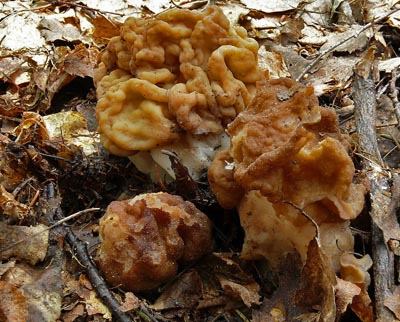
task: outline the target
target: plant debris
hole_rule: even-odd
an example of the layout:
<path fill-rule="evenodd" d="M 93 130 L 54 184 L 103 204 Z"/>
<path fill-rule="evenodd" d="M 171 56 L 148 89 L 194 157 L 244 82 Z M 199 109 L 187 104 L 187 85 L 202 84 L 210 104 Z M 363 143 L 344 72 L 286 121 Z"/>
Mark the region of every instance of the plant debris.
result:
<path fill-rule="evenodd" d="M 219 1 L 127 1 L 123 0 L 33 1 L 2 1 L 0 14 L 0 321 L 41 321 L 308 321 L 345 322 L 400 321 L 400 283 L 399 279 L 400 233 L 399 213 L 400 199 L 400 97 L 400 8 L 398 1 L 376 0 L 253 1 L 249 0 Z M 141 105 L 151 102 L 173 126 L 168 127 L 168 138 L 144 151 L 122 144 L 120 156 L 110 153 L 96 115 L 97 104 L 118 79 L 123 68 L 125 76 L 163 91 L 162 99 L 142 90 L 140 95 Z M 134 252 L 125 265 L 136 265 L 152 248 L 154 264 L 161 258 L 175 265 L 165 280 L 142 289 L 127 289 L 121 279 L 111 285 L 98 260 L 103 244 L 101 227 L 107 207 L 112 203 L 124 204 L 138 196 L 160 195 L 172 197 L 162 210 L 141 202 L 143 213 L 132 225 L 126 224 L 124 241 L 113 241 L 114 253 Z M 341 193 L 341 200 L 358 205 L 360 209 L 340 209 L 341 215 L 357 211 L 358 216 L 331 219 L 328 214 L 337 212 L 340 201 L 326 184 L 312 192 L 304 173 L 295 175 L 286 169 L 300 168 L 311 153 L 296 159 L 287 153 L 278 156 L 290 165 L 270 168 L 279 151 L 298 148 L 306 140 L 315 155 L 324 150 L 321 140 L 336 137 L 352 171 L 338 170 L 337 180 L 348 174 L 345 184 L 363 188 L 358 200 L 349 191 Z M 250 106 L 257 87 L 268 86 L 287 77 L 294 85 L 276 94 L 277 104 L 264 111 L 249 115 L 258 105 Z M 166 211 L 177 208 L 177 199 L 185 210 L 194 209 L 207 220 L 206 239 L 200 244 L 185 245 L 202 232 L 186 228 L 193 219 L 190 211 L 179 217 Z M 289 120 L 276 105 L 288 106 L 302 89 L 313 96 L 308 111 Z M 168 66 L 149 55 L 125 65 L 126 55 L 136 54 L 133 43 L 146 49 L 148 55 L 160 49 L 168 52 Z M 151 34 L 151 29 L 138 27 L 144 20 L 163 30 L 160 48 L 130 38 Z M 253 140 L 251 133 L 262 127 L 280 135 L 280 142 L 267 156 L 265 146 L 270 147 L 271 133 L 253 136 L 264 140 L 264 146 L 254 140 L 244 154 L 244 139 Z M 238 204 L 249 196 L 260 199 L 262 192 L 279 216 L 267 222 L 265 206 Z M 242 166 L 261 155 L 265 157 L 263 166 L 250 165 L 253 183 L 244 187 Z M 191 89 L 191 71 L 180 64 L 182 51 L 192 67 L 205 77 Z M 249 236 L 243 218 L 250 221 L 259 241 L 273 245 L 260 251 Z M 273 189 L 290 190 L 288 176 L 297 177 L 296 190 L 280 201 Z M 181 105 L 194 92 L 199 103 L 206 89 L 212 94 L 204 105 Z M 287 231 L 285 215 L 295 214 L 299 223 L 290 228 L 291 236 L 285 237 L 275 231 Z M 156 139 L 159 128 L 148 117 L 141 131 Z M 325 173 L 334 166 L 328 159 L 313 166 L 310 174 Z M 297 248 L 289 241 L 302 235 L 300 227 L 307 227 L 307 240 Z M 107 52 L 110 64 L 100 71 L 106 76 L 99 89 L 99 67 L 104 60 Z M 325 225 L 336 225 L 327 247 Z M 154 238 L 145 240 L 140 236 L 149 236 L 149 217 L 153 218 Z M 277 128 L 265 126 L 263 122 L 273 118 L 279 121 Z M 198 64 L 202 57 L 213 57 L 214 65 Z M 224 77 L 216 70 L 218 60 L 225 64 Z M 323 115 L 317 118 L 310 109 L 319 105 Z M 187 44 L 193 32 L 198 40 L 193 48 Z M 279 175 L 284 179 L 277 188 L 270 183 Z M 135 250 L 123 248 L 128 242 L 142 245 Z M 226 105 L 223 111 L 215 107 L 211 98 Z M 230 193 L 212 192 L 211 187 L 219 186 Z M 239 62 L 233 58 L 241 50 L 245 52 Z M 303 140 L 299 132 L 287 133 L 294 127 L 308 138 Z M 328 114 L 335 125 L 334 132 L 327 122 Z M 193 114 L 200 118 L 200 127 L 193 121 Z M 291 196 L 304 193 L 302 198 L 291 200 Z M 282 246 L 286 253 L 272 254 Z M 158 73 L 161 69 L 168 78 L 163 80 Z M 360 199 L 365 191 L 366 199 L 364 206 Z M 259 99 L 260 110 L 267 99 Z M 118 122 L 125 124 L 128 117 L 122 117 Z M 120 100 L 119 91 L 112 102 Z M 248 73 L 238 73 L 247 66 Z M 183 12 L 186 19 L 176 18 Z M 171 93 L 171 102 L 164 99 Z M 162 247 L 169 244 L 168 253 Z M 294 126 L 297 121 L 304 129 Z"/>

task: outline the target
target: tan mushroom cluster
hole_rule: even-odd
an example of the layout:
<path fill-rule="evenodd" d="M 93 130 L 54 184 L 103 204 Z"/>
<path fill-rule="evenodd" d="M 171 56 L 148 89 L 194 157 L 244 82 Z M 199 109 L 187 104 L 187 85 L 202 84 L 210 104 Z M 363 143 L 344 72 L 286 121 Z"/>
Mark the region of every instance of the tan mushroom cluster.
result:
<path fill-rule="evenodd" d="M 315 225 L 293 206 L 303 209 L 315 222 L 320 229 L 322 247 L 331 258 L 336 271 L 340 269 L 339 258 L 344 251 L 353 249 L 353 238 L 349 228 L 349 220 L 354 219 L 363 209 L 365 188 L 361 184 L 353 184 L 354 166 L 348 154 L 348 145 L 339 131 L 336 114 L 331 110 L 320 107 L 311 87 L 306 87 L 290 79 L 277 79 L 259 83 L 256 95 L 252 103 L 229 124 L 228 131 L 231 141 L 230 149 L 218 153 L 209 170 L 209 179 L 211 187 L 222 206 L 228 208 L 238 207 L 241 223 L 245 231 L 245 239 L 242 255 L 246 259 L 267 258 L 274 267 L 284 258 L 287 253 L 296 248 L 305 260 L 309 242 L 316 235 Z"/>
<path fill-rule="evenodd" d="M 213 244 L 211 223 L 207 216 L 195 207 L 192 203 L 184 201 L 181 197 L 163 193 L 140 194 L 131 200 L 115 201 L 110 204 L 100 222 L 100 236 L 101 242 L 97 258 L 98 264 L 106 279 L 111 285 L 120 287 L 125 290 L 138 291 L 150 290 L 173 278 L 178 271 L 178 264 L 191 262 L 212 251 Z"/>
<path fill-rule="evenodd" d="M 220 138 L 227 124 L 233 120 L 251 100 L 255 92 L 255 83 L 262 77 L 257 65 L 258 43 L 253 39 L 248 38 L 244 28 L 231 26 L 228 20 L 219 7 L 210 5 L 203 11 L 194 11 L 183 9 L 171 9 L 147 19 L 127 18 L 121 30 L 120 36 L 112 38 L 103 54 L 94 78 L 98 95 L 97 115 L 102 144 L 112 153 L 121 156 L 131 156 L 138 152 L 164 148 L 172 150 L 186 144 L 186 150 L 177 151 L 183 154 L 193 154 L 191 140 L 200 141 L 207 136 L 207 145 L 211 144 L 213 148 L 221 144 Z M 214 155 L 206 154 L 204 163 L 201 167 L 206 167 Z M 210 141 L 210 137 L 214 135 L 215 139 Z"/>

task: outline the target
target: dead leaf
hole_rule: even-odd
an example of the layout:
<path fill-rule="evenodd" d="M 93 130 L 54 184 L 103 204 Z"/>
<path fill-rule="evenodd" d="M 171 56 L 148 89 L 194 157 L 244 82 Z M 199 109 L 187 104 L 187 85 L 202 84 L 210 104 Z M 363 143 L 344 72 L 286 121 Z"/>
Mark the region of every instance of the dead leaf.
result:
<path fill-rule="evenodd" d="M 0 222 L 0 259 L 7 259 L 13 256 L 20 260 L 24 260 L 34 265 L 45 258 L 48 246 L 48 239 L 49 231 L 44 229 L 48 227 L 40 224 L 34 227 L 9 225 Z M 22 240 L 24 242 L 17 243 Z M 15 247 L 11 247 L 15 244 Z"/>
<path fill-rule="evenodd" d="M 299 5 L 300 1 L 298 0 L 276 0 L 272 2 L 259 0 L 241 0 L 240 2 L 244 4 L 247 8 L 264 12 L 265 13 L 269 13 L 282 12 L 286 11 L 293 10 Z"/>
<path fill-rule="evenodd" d="M 251 307 L 254 303 L 256 305 L 260 304 L 260 296 L 258 292 L 260 291 L 260 285 L 255 282 L 248 284 L 244 285 L 220 276 L 219 279 L 222 288 L 226 294 L 234 298 L 242 301 L 247 307 Z"/>
<path fill-rule="evenodd" d="M 94 28 L 93 36 L 96 40 L 98 42 L 103 44 L 107 44 L 110 39 L 115 36 L 119 36 L 120 32 L 120 28 L 122 24 L 118 22 L 111 21 L 104 16 L 102 15 L 97 15 L 92 21 Z"/>
<path fill-rule="evenodd" d="M 391 310 L 395 315 L 398 320 L 400 320 L 400 285 L 399 287 L 398 284 L 394 290 L 393 294 L 390 295 L 385 298 L 384 301 L 385 306 Z"/>
<path fill-rule="evenodd" d="M 3 214 L 7 215 L 17 220 L 22 220 L 28 216 L 30 210 L 28 206 L 17 201 L 11 193 L 7 192 L 3 185 L 1 183 L 0 185 L 0 208 Z"/>
<path fill-rule="evenodd" d="M 166 289 L 156 301 L 152 307 L 156 310 L 176 309 L 180 309 L 184 308 L 189 309 L 194 309 L 197 305 L 202 293 L 202 284 L 200 276 L 197 271 L 191 270 L 180 275 L 177 280 L 167 287 Z"/>
<path fill-rule="evenodd" d="M 50 114 L 45 116 L 43 118 L 44 124 L 49 136 L 49 140 L 63 142 L 64 145 L 68 147 L 74 146 L 79 147 L 86 156 L 88 156 L 94 153 L 98 153 L 100 141 L 98 133 L 90 132 L 87 128 L 87 123 L 85 117 L 79 112 L 69 111 Z"/>
<path fill-rule="evenodd" d="M 70 42 L 74 41 L 79 38 L 81 33 L 77 27 L 71 24 L 66 23 L 62 23 L 55 19 L 49 18 L 43 18 L 38 25 L 38 29 L 39 29 L 42 36 L 49 42 L 54 42 L 57 40 L 71 41 Z"/>
<path fill-rule="evenodd" d="M 62 293 L 61 268 L 61 256 L 60 253 L 54 256 L 51 264 L 44 269 L 41 267 L 32 267 L 26 264 L 17 264 L 6 272 L 2 277 L 2 282 L 8 283 L 18 290 L 23 296 L 26 302 L 27 314 L 26 320 L 10 320 L 10 322 L 17 321 L 21 321 L 34 322 L 38 321 L 49 322 L 56 321 L 59 317 L 61 313 Z M 0 286 L 0 292 L 4 289 Z M 0 294 L 0 299 L 4 298 Z"/>
<path fill-rule="evenodd" d="M 68 311 L 67 312 L 63 314 L 63 322 L 72 322 L 76 320 L 78 318 L 84 315 L 85 312 L 83 304 L 79 304 L 75 306 L 74 306 L 72 310 Z"/>
<path fill-rule="evenodd" d="M 40 273 L 39 278 L 33 282 L 25 285 L 21 288 L 27 300 L 28 306 L 28 314 L 29 318 L 28 321 L 34 322 L 38 321 L 49 322 L 56 321 L 59 317 L 61 313 L 62 297 L 61 271 L 61 267 L 49 267 Z"/>
<path fill-rule="evenodd" d="M 335 286 L 336 309 L 337 315 L 338 316 L 342 315 L 347 309 L 348 306 L 353 302 L 353 298 L 361 293 L 361 288 L 354 284 L 354 283 L 338 278 L 337 279 L 337 283 Z"/>
<path fill-rule="evenodd" d="M 335 321 L 336 316 L 336 312 L 334 288 L 336 284 L 336 275 L 330 261 L 319 246 L 317 240 L 314 238 L 308 246 L 307 259 L 302 271 L 301 280 L 302 288 L 296 292 L 295 301 L 296 305 L 310 309 L 317 309 L 321 314 L 319 321 L 322 322 Z"/>
<path fill-rule="evenodd" d="M 104 305 L 98 297 L 95 291 L 91 290 L 88 298 L 85 298 L 86 309 L 88 314 L 90 315 L 94 315 L 99 314 L 103 316 L 103 318 L 108 319 L 106 320 L 111 320 L 111 313 L 107 306 Z"/>
<path fill-rule="evenodd" d="M 16 260 L 11 260 L 5 263 L 0 263 L 0 278 L 10 269 L 14 267 L 16 262 L 14 261 Z"/>
<path fill-rule="evenodd" d="M 132 292 L 126 292 L 125 295 L 125 299 L 123 303 L 122 303 L 120 307 L 121 311 L 126 312 L 130 311 L 135 310 L 140 307 L 140 302 L 139 298 L 135 296 Z"/>
<path fill-rule="evenodd" d="M 6 322 L 23 322 L 27 321 L 28 313 L 28 305 L 25 297 L 21 291 L 10 283 L 4 281 L 0 281 L 0 320 Z"/>
<path fill-rule="evenodd" d="M 72 51 L 66 55 L 64 59 L 63 70 L 67 73 L 72 76 L 89 77 L 93 78 L 94 74 L 94 70 L 97 65 L 97 57 L 99 53 L 98 49 L 93 47 L 89 48 L 82 44 L 78 44 Z"/>
<path fill-rule="evenodd" d="M 371 28 L 361 32 L 363 26 L 359 25 L 352 25 L 354 26 L 342 27 L 339 32 L 335 32 L 329 33 L 326 39 L 326 42 L 321 46 L 320 50 L 321 52 L 325 51 L 334 46 L 342 42 L 346 39 L 350 39 L 334 49 L 335 52 L 344 52 L 353 53 L 356 51 L 361 51 L 366 48 L 373 34 Z M 360 31 L 360 35 L 357 37 L 353 37 L 351 36 L 358 32 Z"/>
<path fill-rule="evenodd" d="M 264 322 L 287 321 L 294 321 L 296 317 L 305 312 L 295 305 L 295 298 L 296 292 L 300 286 L 300 281 L 302 262 L 299 253 L 289 253 L 279 267 L 278 288 L 273 294 L 271 298 L 264 298 L 261 308 L 253 310 L 253 322 Z"/>
<path fill-rule="evenodd" d="M 368 293 L 367 294 L 367 290 L 362 290 L 360 294 L 354 297 L 353 301 L 350 307 L 351 307 L 352 311 L 357 315 L 362 322 L 373 322 L 375 321 L 372 303 Z"/>

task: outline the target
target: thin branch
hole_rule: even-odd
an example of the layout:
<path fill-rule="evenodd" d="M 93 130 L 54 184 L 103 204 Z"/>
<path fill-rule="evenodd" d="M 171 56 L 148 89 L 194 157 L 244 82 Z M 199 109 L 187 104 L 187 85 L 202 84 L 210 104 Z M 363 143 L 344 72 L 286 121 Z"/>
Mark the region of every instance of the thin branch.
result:
<path fill-rule="evenodd" d="M 366 154 L 369 156 L 361 161 L 366 172 L 371 185 L 370 192 L 371 205 L 370 214 L 371 218 L 372 248 L 375 302 L 375 309 L 377 321 L 395 321 L 394 317 L 391 311 L 385 306 L 384 301 L 386 297 L 392 294 L 392 288 L 394 284 L 394 253 L 389 249 L 384 236 L 385 230 L 383 224 L 387 222 L 397 223 L 397 218 L 390 218 L 393 214 L 389 212 L 390 198 L 388 195 L 390 188 L 389 182 L 390 174 L 385 168 L 378 148 L 376 132 L 376 108 L 377 104 L 376 100 L 375 85 L 371 75 L 374 62 L 373 50 L 368 50 L 366 54 L 358 65 L 356 66 L 352 92 L 355 108 L 355 114 L 356 129 L 359 136 L 359 147 L 362 154 Z"/>
<path fill-rule="evenodd" d="M 384 20 L 390 16 L 391 15 L 399 11 L 400 11 L 400 8 L 397 8 L 390 11 L 382 16 L 377 18 L 373 21 L 365 25 L 359 30 L 348 37 L 344 39 L 323 51 L 310 63 L 296 79 L 296 81 L 301 81 L 306 74 L 326 55 L 332 52 L 337 48 L 348 41 L 352 39 L 354 39 L 358 38 L 361 33 L 370 28 L 374 25 Z"/>
<path fill-rule="evenodd" d="M 389 84 L 390 84 L 390 91 L 389 95 L 393 103 L 393 107 L 394 111 L 398 124 L 400 124 L 400 103 L 398 97 L 399 92 L 396 85 L 396 81 L 398 80 L 400 76 L 399 71 L 400 70 L 396 69 L 392 71 L 392 77 Z"/>
<path fill-rule="evenodd" d="M 290 201 L 285 201 L 287 200 L 283 201 L 282 202 L 289 205 L 293 207 L 297 210 L 306 218 L 313 224 L 316 230 L 316 239 L 319 247 L 321 247 L 320 242 L 320 234 L 319 227 L 316 221 L 301 208 L 297 205 Z"/>
<path fill-rule="evenodd" d="M 83 210 L 77 212 L 58 221 L 54 224 L 39 231 L 34 234 L 29 236 L 28 238 L 24 238 L 5 248 L 1 249 L 0 248 L 0 253 L 6 251 L 15 247 L 21 244 L 30 240 L 34 237 L 50 230 L 66 222 L 83 214 L 90 212 L 98 211 L 101 209 L 99 208 L 91 208 Z"/>
<path fill-rule="evenodd" d="M 95 265 L 90 257 L 88 253 L 87 247 L 85 243 L 79 240 L 69 227 L 64 226 L 66 233 L 65 239 L 70 246 L 77 258 L 79 262 L 85 269 L 85 271 L 93 287 L 96 291 L 101 300 L 111 311 L 113 316 L 116 321 L 126 322 L 130 322 L 132 321 L 129 315 L 120 309 L 120 304 L 115 298 L 108 288 L 106 283 L 99 273 Z"/>

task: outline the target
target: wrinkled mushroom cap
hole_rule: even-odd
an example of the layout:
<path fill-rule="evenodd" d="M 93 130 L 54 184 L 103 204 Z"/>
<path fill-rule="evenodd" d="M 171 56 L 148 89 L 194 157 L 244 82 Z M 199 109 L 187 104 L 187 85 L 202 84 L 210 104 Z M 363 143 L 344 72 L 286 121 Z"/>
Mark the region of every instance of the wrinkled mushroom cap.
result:
<path fill-rule="evenodd" d="M 289 200 L 304 208 L 310 203 L 323 200 L 337 209 L 336 213 L 343 219 L 354 219 L 362 209 L 364 189 L 361 185 L 353 186 L 354 165 L 341 141 L 336 114 L 333 111 L 319 107 L 312 88 L 306 87 L 289 79 L 276 79 L 260 85 L 255 98 L 246 110 L 241 113 L 228 127 L 232 145 L 230 151 L 235 163 L 234 178 L 247 190 L 259 190 L 272 200 Z"/>
<path fill-rule="evenodd" d="M 112 202 L 100 222 L 100 238 L 101 242 L 97 258 L 100 269 L 108 283 L 126 290 L 137 291 L 151 290 L 174 277 L 178 269 L 178 263 L 186 263 L 197 259 L 212 250 L 211 223 L 207 216 L 197 209 L 192 203 L 184 201 L 181 197 L 163 193 L 137 195 L 134 199 Z"/>
<path fill-rule="evenodd" d="M 336 115 L 333 111 L 320 107 L 312 89 L 290 79 L 278 79 L 258 83 L 256 96 L 228 127 L 231 144 L 229 150 L 218 153 L 208 172 L 210 186 L 222 206 L 228 208 L 237 207 L 245 234 L 242 256 L 247 259 L 266 258 L 276 268 L 290 251 L 298 251 L 305 260 L 309 243 L 316 235 L 315 225 L 300 212 L 293 204 L 307 213 L 318 226 L 322 248 L 331 260 L 336 271 L 340 269 L 339 259 L 343 251 L 352 251 L 354 242 L 349 226 L 349 220 L 355 218 L 363 209 L 365 189 L 363 185 L 353 184 L 354 166 L 347 150 L 348 145 L 340 133 Z"/>
<path fill-rule="evenodd" d="M 348 253 L 344 253 L 340 259 L 340 269 L 341 277 L 346 280 L 352 282 L 357 285 L 365 289 L 368 287 L 371 281 L 368 271 L 372 266 L 373 264 L 371 257 L 367 254 L 360 258 L 355 257 L 354 254 Z"/>
<path fill-rule="evenodd" d="M 128 18 L 123 25 L 120 35 L 111 39 L 103 54 L 94 78 L 98 96 L 97 115 L 102 143 L 112 153 L 123 156 L 132 155 L 139 151 L 147 151 L 179 141 L 181 132 L 196 135 L 222 133 L 225 127 L 251 100 L 255 91 L 255 82 L 262 78 L 257 63 L 258 45 L 256 41 L 247 37 L 245 29 L 238 27 L 232 27 L 220 8 L 216 6 L 210 6 L 202 12 L 182 9 L 171 9 L 147 19 Z"/>

